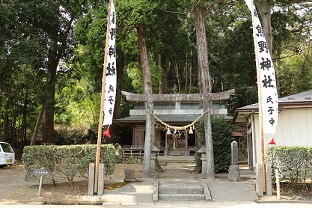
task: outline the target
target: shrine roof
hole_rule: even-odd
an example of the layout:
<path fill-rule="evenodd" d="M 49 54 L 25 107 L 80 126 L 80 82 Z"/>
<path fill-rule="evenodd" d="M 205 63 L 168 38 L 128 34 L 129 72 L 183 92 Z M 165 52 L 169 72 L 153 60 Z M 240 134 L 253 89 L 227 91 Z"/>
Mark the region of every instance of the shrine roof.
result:
<path fill-rule="evenodd" d="M 155 103 L 154 104 L 154 109 L 163 110 L 165 109 L 168 110 L 176 109 L 176 104 L 173 102 L 157 102 Z M 180 103 L 180 109 L 190 110 L 195 109 L 202 109 L 201 104 L 199 103 Z M 223 109 L 225 108 L 224 105 L 217 103 L 213 103 L 212 106 L 213 109 Z M 145 110 L 145 106 L 144 103 L 139 103 L 141 104 L 136 105 L 133 110 Z"/>
<path fill-rule="evenodd" d="M 176 123 L 185 123 L 192 122 L 200 116 L 201 115 L 158 115 L 157 117 L 160 119 L 165 122 Z M 113 120 L 117 122 L 131 122 L 135 121 L 145 123 L 146 117 L 145 115 L 131 115 L 131 116 L 123 118 Z"/>
<path fill-rule="evenodd" d="M 181 109 L 175 109 L 175 104 L 172 105 L 165 103 L 160 104 L 158 103 L 154 105 L 154 112 L 157 117 L 164 122 L 174 125 L 184 124 L 188 124 L 192 122 L 202 115 L 203 111 L 199 104 L 194 103 L 190 104 L 181 104 Z M 114 119 L 114 123 L 115 122 L 122 125 L 123 124 L 130 126 L 137 124 L 144 124 L 146 120 L 146 114 L 147 112 L 144 105 L 137 105 L 134 109 L 130 110 L 130 116 L 124 118 Z M 227 115 L 227 109 L 225 109 L 224 105 L 218 104 L 213 104 L 212 108 L 212 114 L 218 114 L 223 116 L 227 119 L 233 119 Z"/>
<path fill-rule="evenodd" d="M 198 103 L 187 103 L 189 102 L 182 103 L 182 102 L 177 105 L 173 102 L 155 102 L 153 108 L 153 113 L 161 120 L 167 123 L 174 125 L 184 124 L 188 124 L 192 122 L 202 115 L 203 111 L 202 106 Z M 147 111 L 146 111 L 144 103 L 140 103 L 136 106 L 130 110 L 130 116 L 124 118 L 114 119 L 114 122 L 121 125 L 133 126 L 137 124 L 145 124 Z M 217 103 L 212 103 L 212 114 L 218 114 L 223 116 L 227 119 L 232 119 L 227 116 L 227 110 L 224 105 Z"/>
<path fill-rule="evenodd" d="M 311 108 L 312 106 L 312 89 L 307 91 L 296 94 L 284 97 L 278 99 L 278 102 L 279 110 L 294 108 Z M 258 113 L 259 109 L 259 105 L 260 104 L 257 103 L 249 105 L 243 107 L 237 108 L 236 112 L 234 116 L 234 121 L 237 122 L 245 122 L 247 118 L 252 112 L 257 113 Z"/>

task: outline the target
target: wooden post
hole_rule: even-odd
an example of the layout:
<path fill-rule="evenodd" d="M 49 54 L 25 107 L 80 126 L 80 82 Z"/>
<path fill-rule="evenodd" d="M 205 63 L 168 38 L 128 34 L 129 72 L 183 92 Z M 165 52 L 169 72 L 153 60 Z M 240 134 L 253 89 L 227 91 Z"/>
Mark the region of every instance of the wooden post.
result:
<path fill-rule="evenodd" d="M 38 198 L 41 198 L 41 192 L 43 180 L 43 175 L 41 175 L 40 178 L 39 186 L 38 193 Z"/>
<path fill-rule="evenodd" d="M 103 118 L 105 116 L 104 113 L 105 108 L 104 103 L 105 92 L 106 76 L 106 71 L 107 71 L 106 67 L 107 63 L 107 59 L 108 53 L 106 52 L 107 50 L 108 45 L 109 37 L 110 20 L 111 0 L 109 2 L 108 14 L 107 21 L 106 41 L 105 45 L 104 58 L 102 81 L 101 98 L 100 114 L 99 116 L 98 131 L 97 146 L 96 153 L 95 172 L 94 191 L 96 194 L 98 191 L 98 179 L 99 173 L 100 155 L 102 139 Z"/>

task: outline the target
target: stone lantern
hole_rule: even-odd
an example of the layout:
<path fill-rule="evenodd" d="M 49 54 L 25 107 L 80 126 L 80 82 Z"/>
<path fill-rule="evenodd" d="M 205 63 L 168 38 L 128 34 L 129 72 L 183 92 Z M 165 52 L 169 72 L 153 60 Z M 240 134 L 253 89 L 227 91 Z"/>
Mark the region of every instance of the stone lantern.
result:
<path fill-rule="evenodd" d="M 201 158 L 200 158 L 202 162 L 202 172 L 201 174 L 204 179 L 207 175 L 207 161 L 206 154 L 206 150 L 205 146 L 202 146 L 197 152 L 201 154 Z"/>
<path fill-rule="evenodd" d="M 156 171 L 156 162 L 158 154 L 160 150 L 155 146 L 152 146 L 151 153 L 151 168 L 150 172 L 153 173 L 157 172 Z"/>

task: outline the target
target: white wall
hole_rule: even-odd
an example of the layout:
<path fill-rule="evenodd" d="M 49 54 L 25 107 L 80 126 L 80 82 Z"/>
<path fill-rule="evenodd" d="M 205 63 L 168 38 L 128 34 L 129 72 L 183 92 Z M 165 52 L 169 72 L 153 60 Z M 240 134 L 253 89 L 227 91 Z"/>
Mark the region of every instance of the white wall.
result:
<path fill-rule="evenodd" d="M 312 146 L 312 108 L 299 108 L 295 109 L 283 109 L 279 114 L 277 127 L 275 136 L 274 138 L 276 145 L 295 146 Z M 252 130 L 255 136 L 253 138 L 256 145 L 256 149 L 253 153 L 253 167 L 257 163 L 261 163 L 260 156 L 260 152 L 259 129 L 259 115 L 255 113 L 252 126 Z M 264 149 L 268 146 L 272 138 L 268 137 L 265 134 L 264 141 Z"/>

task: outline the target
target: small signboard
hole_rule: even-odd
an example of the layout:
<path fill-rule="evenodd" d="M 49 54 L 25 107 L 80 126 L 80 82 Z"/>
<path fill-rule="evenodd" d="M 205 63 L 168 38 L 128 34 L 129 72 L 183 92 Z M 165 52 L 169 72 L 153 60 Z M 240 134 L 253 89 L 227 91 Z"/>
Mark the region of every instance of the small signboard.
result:
<path fill-rule="evenodd" d="M 38 169 L 33 172 L 34 174 L 35 175 L 40 176 L 40 179 L 38 193 L 38 198 L 41 198 L 41 189 L 43 180 L 43 176 L 45 176 L 49 175 L 49 171 L 43 168 L 43 167 L 40 169 Z"/>
<path fill-rule="evenodd" d="M 49 171 L 43 168 L 39 169 L 38 169 L 34 171 L 34 174 L 40 176 L 44 176 L 49 175 Z"/>

